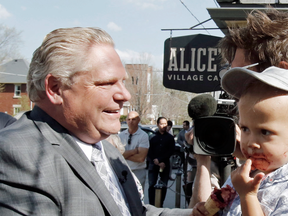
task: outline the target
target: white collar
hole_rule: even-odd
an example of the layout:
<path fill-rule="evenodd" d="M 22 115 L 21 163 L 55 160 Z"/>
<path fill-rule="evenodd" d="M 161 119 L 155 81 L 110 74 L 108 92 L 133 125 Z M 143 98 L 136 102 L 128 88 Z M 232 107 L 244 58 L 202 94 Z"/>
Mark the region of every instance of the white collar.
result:
<path fill-rule="evenodd" d="M 84 142 L 73 136 L 71 137 L 73 137 L 75 141 L 79 146 L 82 150 L 90 162 L 91 159 L 92 153 L 92 145 L 94 144 L 88 144 Z M 98 144 L 101 148 L 102 150 L 103 148 L 101 140 L 100 142 L 96 143 L 97 146 Z"/>

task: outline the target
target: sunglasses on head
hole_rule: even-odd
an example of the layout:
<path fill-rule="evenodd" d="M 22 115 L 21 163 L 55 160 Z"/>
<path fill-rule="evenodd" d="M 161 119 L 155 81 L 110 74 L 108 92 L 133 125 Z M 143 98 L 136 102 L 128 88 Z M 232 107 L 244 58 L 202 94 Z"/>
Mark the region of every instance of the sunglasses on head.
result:
<path fill-rule="evenodd" d="M 129 146 L 131 144 L 132 134 L 129 134 L 128 142 Z"/>
<path fill-rule="evenodd" d="M 220 78 L 222 78 L 225 73 L 229 70 L 231 69 L 231 64 L 227 64 L 225 65 L 220 69 L 219 74 Z M 261 63 L 259 62 L 257 63 L 251 64 L 240 68 L 242 68 L 247 69 L 258 65 Z"/>

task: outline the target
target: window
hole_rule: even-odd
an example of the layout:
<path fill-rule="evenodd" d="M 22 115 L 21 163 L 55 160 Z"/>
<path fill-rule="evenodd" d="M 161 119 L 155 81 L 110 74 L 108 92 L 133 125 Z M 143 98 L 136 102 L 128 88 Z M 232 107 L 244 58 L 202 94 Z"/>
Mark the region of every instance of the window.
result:
<path fill-rule="evenodd" d="M 135 81 L 133 76 L 131 77 L 132 83 L 133 86 L 134 84 L 134 80 L 135 82 L 135 84 L 138 85 L 138 77 L 136 77 L 136 79 Z"/>
<path fill-rule="evenodd" d="M 15 104 L 17 105 L 13 105 L 13 115 L 14 115 L 18 114 L 21 110 L 21 105 L 19 104 Z"/>
<path fill-rule="evenodd" d="M 15 84 L 14 87 L 14 97 L 21 97 L 21 84 Z"/>

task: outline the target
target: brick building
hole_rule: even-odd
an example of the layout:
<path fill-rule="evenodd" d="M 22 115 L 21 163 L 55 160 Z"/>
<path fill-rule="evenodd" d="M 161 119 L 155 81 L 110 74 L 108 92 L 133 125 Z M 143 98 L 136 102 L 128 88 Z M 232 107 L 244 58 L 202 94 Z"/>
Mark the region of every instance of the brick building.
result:
<path fill-rule="evenodd" d="M 25 111 L 31 109 L 32 104 L 28 98 L 26 88 L 26 78 L 29 68 L 29 64 L 26 60 L 22 59 L 15 59 L 4 64 L 0 65 L 0 89 L 3 91 L 0 91 L 0 111 L 7 113 L 13 116 L 21 111 Z"/>

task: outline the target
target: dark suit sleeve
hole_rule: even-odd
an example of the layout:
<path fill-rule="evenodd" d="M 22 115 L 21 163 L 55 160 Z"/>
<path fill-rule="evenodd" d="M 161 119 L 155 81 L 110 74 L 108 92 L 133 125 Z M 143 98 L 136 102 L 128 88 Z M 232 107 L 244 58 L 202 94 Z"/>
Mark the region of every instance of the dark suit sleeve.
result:
<path fill-rule="evenodd" d="M 167 136 L 165 140 L 166 144 L 165 142 L 165 147 L 161 153 L 161 155 L 158 155 L 158 159 L 161 164 L 161 162 L 168 163 L 169 161 L 169 160 L 175 149 L 175 142 L 174 137 L 170 134 L 167 133 Z"/>
<path fill-rule="evenodd" d="M 178 143 L 183 147 L 184 147 L 185 135 L 185 131 L 183 130 L 181 130 L 178 135 L 177 139 L 177 143 Z"/>
<path fill-rule="evenodd" d="M 5 113 L 1 112 L 0 113 L 0 129 L 4 128 L 13 123 L 17 120 L 17 119 Z"/>
<path fill-rule="evenodd" d="M 155 140 L 155 135 L 151 135 L 149 138 L 149 142 L 150 146 L 148 150 L 147 159 L 151 164 L 156 157 L 155 153 L 156 151 L 155 152 L 156 148 L 156 144 L 154 140 Z"/>
<path fill-rule="evenodd" d="M 172 136 L 169 143 L 169 158 L 173 155 L 175 148 L 175 141 L 173 136 Z"/>

